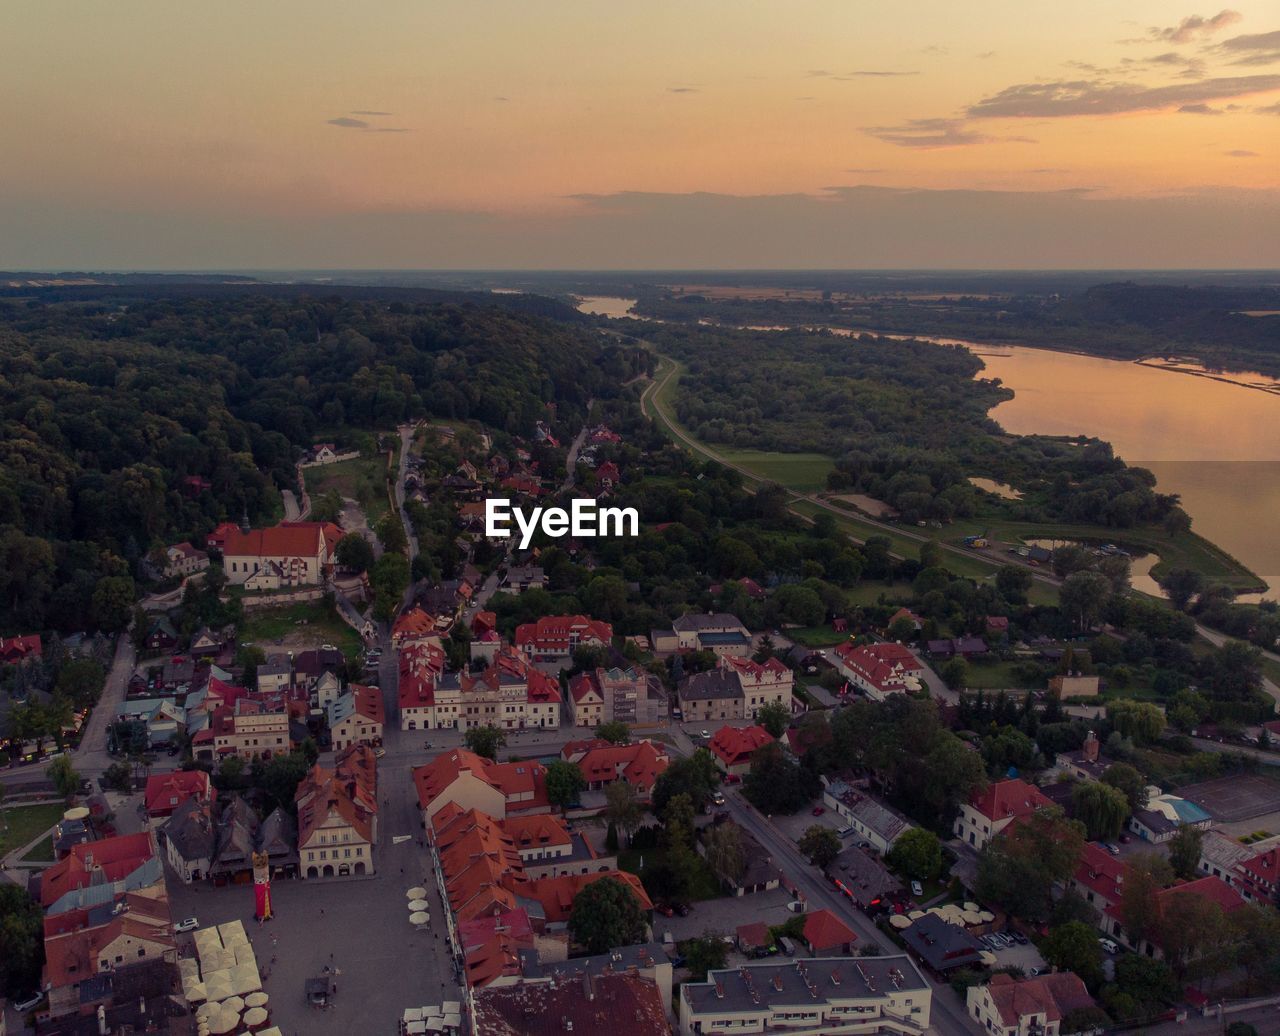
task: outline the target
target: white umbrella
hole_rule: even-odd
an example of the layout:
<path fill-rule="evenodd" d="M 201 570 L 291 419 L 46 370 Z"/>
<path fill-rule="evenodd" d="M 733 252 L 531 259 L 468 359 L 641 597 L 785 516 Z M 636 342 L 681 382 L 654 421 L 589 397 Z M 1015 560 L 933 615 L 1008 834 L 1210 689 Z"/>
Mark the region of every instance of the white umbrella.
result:
<path fill-rule="evenodd" d="M 263 991 L 257 991 L 250 994 L 244 998 L 246 1006 L 251 1007 L 262 1007 L 266 1006 L 269 1000 L 269 995 Z"/>
<path fill-rule="evenodd" d="M 968 912 L 978 912 L 982 909 L 976 902 L 966 901 L 963 905 L 963 909 Z"/>
<path fill-rule="evenodd" d="M 962 916 L 965 926 L 973 926 L 981 923 L 980 913 L 978 912 L 965 911 Z"/>
<path fill-rule="evenodd" d="M 925 912 L 921 910 L 913 910 L 907 915 L 909 919 L 913 921 L 925 916 Z"/>
<path fill-rule="evenodd" d="M 243 1024 L 253 1029 L 266 1023 L 268 1019 L 268 1013 L 263 1007 L 254 1007 L 245 1012 L 242 1020 Z"/>
<path fill-rule="evenodd" d="M 889 920 L 890 925 L 897 929 L 904 930 L 912 925 L 911 920 L 902 915 L 892 915 Z"/>
<path fill-rule="evenodd" d="M 219 1013 L 221 1008 L 218 1005 L 206 1002 L 200 1005 L 195 1012 L 195 1016 L 198 1021 L 204 1021 Z"/>
<path fill-rule="evenodd" d="M 424 899 L 417 899 L 409 901 L 407 905 L 410 912 L 426 911 L 430 909 L 430 902 Z"/>
<path fill-rule="evenodd" d="M 214 1036 L 223 1036 L 233 1031 L 239 1024 L 239 1013 L 223 1011 L 209 1021 L 209 1032 Z"/>
<path fill-rule="evenodd" d="M 406 897 L 412 899 L 425 897 L 427 893 L 426 889 L 420 886 L 416 886 L 409 889 Z"/>
<path fill-rule="evenodd" d="M 416 926 L 420 926 L 428 924 L 431 916 L 426 912 L 418 911 L 410 915 L 409 919 L 411 924 Z"/>
<path fill-rule="evenodd" d="M 245 1001 L 239 996 L 233 996 L 226 999 L 219 1005 L 222 1011 L 233 1011 L 238 1015 L 245 1007 Z"/>
<path fill-rule="evenodd" d="M 989 923 L 994 921 L 994 913 L 984 910 L 979 913 L 980 923 Z"/>
<path fill-rule="evenodd" d="M 997 959 L 994 953 L 985 950 L 980 952 L 980 959 L 983 964 L 987 966 L 992 966 L 997 963 Z"/>

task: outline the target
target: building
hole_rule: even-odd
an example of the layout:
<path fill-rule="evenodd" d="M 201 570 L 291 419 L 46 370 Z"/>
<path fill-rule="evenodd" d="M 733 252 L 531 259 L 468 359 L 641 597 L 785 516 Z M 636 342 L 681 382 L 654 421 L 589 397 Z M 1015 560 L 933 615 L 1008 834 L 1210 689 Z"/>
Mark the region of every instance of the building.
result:
<path fill-rule="evenodd" d="M 896 643 L 881 643 L 858 646 L 846 641 L 833 650 L 836 670 L 852 685 L 874 701 L 883 701 L 894 694 L 918 692 L 921 686 L 921 674 L 925 667 L 906 647 Z"/>
<path fill-rule="evenodd" d="M 469 729 L 490 725 L 507 730 L 534 728 L 553 729 L 559 727 L 561 698 L 558 681 L 538 669 L 523 656 L 509 647 L 495 653 L 492 663 L 481 673 L 443 672 L 444 653 L 432 645 L 417 645 L 401 651 L 399 693 L 402 729 Z"/>
<path fill-rule="evenodd" d="M 540 566 L 530 565 L 512 566 L 507 570 L 502 583 L 503 592 L 516 595 L 531 589 L 545 589 L 547 581 L 544 571 Z"/>
<path fill-rule="evenodd" d="M 1112 760 L 1102 755 L 1100 742 L 1093 731 L 1089 731 L 1080 750 L 1073 752 L 1061 752 L 1056 755 L 1055 762 L 1059 770 L 1078 780 L 1100 780 L 1105 772 L 1112 764 Z"/>
<path fill-rule="evenodd" d="M 651 637 L 656 652 L 677 651 L 710 651 L 720 656 L 747 657 L 751 652 L 751 637 L 749 631 L 736 616 L 726 613 L 689 613 L 674 621 L 670 632 L 655 630 Z"/>
<path fill-rule="evenodd" d="M 1246 906 L 1245 902 L 1239 892 L 1219 878 L 1207 876 L 1187 882 L 1179 882 L 1156 893 L 1156 910 L 1161 916 L 1177 896 L 1190 896 L 1216 904 L 1227 916 Z M 1154 940 L 1155 936 L 1136 941 L 1129 937 L 1122 924 L 1122 911 L 1120 905 L 1116 904 L 1108 908 L 1103 917 L 1103 929 L 1138 953 L 1157 959 L 1164 959 L 1164 949 Z"/>
<path fill-rule="evenodd" d="M 1031 1032 L 1043 1036 L 1060 1036 L 1062 1023 L 1071 1012 L 1097 1007 L 1081 979 L 1071 971 L 1018 979 L 1008 974 L 994 974 L 987 985 L 969 987 L 966 1003 L 968 1014 L 992 1036 L 1028 1036 Z"/>
<path fill-rule="evenodd" d="M 544 616 L 532 623 L 522 624 L 515 629 L 515 648 L 530 662 L 569 662 L 577 647 L 610 647 L 613 634 L 610 624 L 580 615 Z"/>
<path fill-rule="evenodd" d="M 1219 878 L 1238 892 L 1244 900 L 1275 904 L 1280 890 L 1280 836 L 1274 836 L 1249 845 L 1244 845 L 1215 831 L 1207 831 L 1203 837 L 1199 869 L 1201 873 Z"/>
<path fill-rule="evenodd" d="M 0 636 L 0 664 L 16 664 L 32 660 L 39 661 L 42 657 L 42 643 L 39 634 L 32 634 L 4 638 Z"/>
<path fill-rule="evenodd" d="M 373 848 L 377 839 L 376 760 L 368 749 L 358 746 L 339 756 L 333 771 L 316 764 L 299 785 L 295 797 L 298 819 L 299 875 L 306 878 L 372 874 L 374 870 Z"/>
<path fill-rule="evenodd" d="M 284 702 L 257 695 L 247 694 L 236 699 L 233 705 L 220 705 L 211 713 L 209 726 L 195 734 L 192 743 L 196 758 L 221 759 L 234 754 L 248 763 L 257 758 L 268 760 L 275 755 L 288 753 L 291 749 L 288 708 Z"/>
<path fill-rule="evenodd" d="M 744 695 L 740 680 L 736 672 L 721 667 L 684 678 L 679 684 L 677 698 L 683 719 L 689 722 L 717 720 L 739 720 L 743 718 Z"/>
<path fill-rule="evenodd" d="M 378 687 L 353 684 L 346 691 L 330 704 L 327 718 L 333 750 L 340 751 L 356 744 L 373 746 L 382 744 L 384 720 L 384 711 L 381 691 Z"/>
<path fill-rule="evenodd" d="M 164 577 L 169 578 L 180 576 L 185 577 L 208 568 L 211 561 L 207 553 L 195 547 L 189 542 L 184 541 L 165 547 L 165 562 L 163 570 Z"/>
<path fill-rule="evenodd" d="M 182 803 L 192 798 L 211 803 L 217 796 L 209 774 L 201 769 L 149 775 L 144 794 L 144 804 L 147 816 L 153 824 L 169 818 Z"/>
<path fill-rule="evenodd" d="M 643 670 L 614 668 L 600 668 L 578 674 L 569 683 L 569 696 L 574 725 L 592 727 L 615 721 L 631 726 L 650 726 L 665 721 L 668 711 L 668 696 L 658 677 Z"/>
<path fill-rule="evenodd" d="M 1086 842 L 1081 857 L 1069 886 L 1103 916 L 1104 928 L 1108 910 L 1121 902 L 1126 864 L 1103 849 L 1096 842 Z"/>
<path fill-rule="evenodd" d="M 500 819 L 512 814 L 550 812 L 545 786 L 545 767 L 534 761 L 496 763 L 463 748 L 439 754 L 428 764 L 414 768 L 413 777 L 423 815 L 423 827 L 429 830 L 436 814 L 451 802 L 465 809 L 474 809 Z"/>
<path fill-rule="evenodd" d="M 684 983 L 680 988 L 680 1032 L 682 1036 L 726 1032 L 786 1032 L 792 1036 L 821 1036 L 833 1032 L 856 1034 L 882 1033 L 915 1036 L 929 1029 L 932 991 L 915 964 L 906 955 L 862 958 L 807 958 L 780 962 L 752 962 L 738 968 L 709 972 L 706 983 Z"/>
<path fill-rule="evenodd" d="M 947 922 L 939 914 L 927 913 L 902 932 L 903 942 L 930 970 L 939 975 L 961 968 L 981 964 L 984 946 L 963 927 Z"/>
<path fill-rule="evenodd" d="M 801 940 L 812 957 L 851 956 L 858 936 L 841 920 L 828 909 L 820 909 L 806 914 Z"/>
<path fill-rule="evenodd" d="M 1146 808 L 1135 812 L 1130 818 L 1128 824 L 1129 830 L 1148 842 L 1160 844 L 1169 841 L 1181 826 L 1190 826 L 1205 830 L 1212 826 L 1214 820 L 1204 809 L 1195 803 L 1171 794 L 1166 793 L 1149 798 Z"/>
<path fill-rule="evenodd" d="M 434 641 L 439 647 L 442 631 L 435 616 L 427 612 L 420 605 L 416 604 L 412 608 L 397 617 L 393 624 L 391 636 L 392 646 L 397 649 L 413 644 Z M 444 620 L 444 629 L 446 633 L 450 623 L 447 615 Z"/>
<path fill-rule="evenodd" d="M 160 654 L 172 652 L 178 646 L 179 636 L 167 615 L 162 614 L 151 621 L 144 639 L 144 645 L 148 654 Z"/>
<path fill-rule="evenodd" d="M 256 678 L 256 685 L 259 693 L 271 693 L 283 690 L 291 685 L 293 681 L 293 672 L 291 659 L 286 655 L 271 656 L 257 667 Z"/>
<path fill-rule="evenodd" d="M 617 1032 L 633 1036 L 669 1036 L 671 1029 L 657 983 L 630 971 L 614 973 L 565 974 L 534 982 L 521 979 L 510 985 L 493 984 L 470 992 L 473 1036 L 555 1036 Z"/>
<path fill-rule="evenodd" d="M 840 780 L 834 780 L 826 783 L 823 794 L 823 802 L 844 820 L 854 831 L 857 837 L 870 843 L 877 853 L 886 855 L 903 833 L 912 829 L 910 822 L 902 815 L 863 791 L 853 787 Z"/>
<path fill-rule="evenodd" d="M 67 857 L 58 861 L 38 875 L 38 888 L 34 894 L 47 914 L 57 914 L 69 909 L 81 908 L 133 888 L 151 885 L 162 878 L 162 870 L 158 865 L 154 835 L 149 830 L 136 834 L 116 836 L 73 846 Z"/>
<path fill-rule="evenodd" d="M 876 857 L 855 845 L 844 849 L 827 868 L 826 875 L 836 889 L 850 899 L 865 913 L 875 914 L 906 898 L 906 891 L 901 881 Z"/>
<path fill-rule="evenodd" d="M 962 804 L 954 826 L 954 835 L 979 850 L 1016 820 L 1026 819 L 1038 809 L 1053 806 L 1052 802 L 1036 787 L 1019 779 L 1009 779 L 990 784 L 983 791 L 974 793 L 969 802 Z"/>
<path fill-rule="evenodd" d="M 794 675 L 791 669 L 778 659 L 772 657 L 763 663 L 758 663 L 749 658 L 721 655 L 720 666 L 736 673 L 743 692 L 743 718 L 755 718 L 764 706 L 770 704 L 780 704 L 791 714 Z"/>
<path fill-rule="evenodd" d="M 158 833 L 159 840 L 164 849 L 166 859 L 173 872 L 186 884 L 209 876 L 218 848 L 218 832 L 212 800 L 188 796 L 164 822 Z"/>
<path fill-rule="evenodd" d="M 648 800 L 658 777 L 669 767 L 670 759 L 664 748 L 647 739 L 629 745 L 617 745 L 596 739 L 586 743 L 570 742 L 563 747 L 561 754 L 566 761 L 578 763 L 589 790 L 600 790 L 614 781 L 622 780 L 633 788 L 639 801 Z"/>
<path fill-rule="evenodd" d="M 437 682 L 445 671 L 446 657 L 442 647 L 431 642 L 408 646 L 398 652 L 399 679 L 398 684 L 398 700 L 401 730 L 428 730 L 438 728 L 435 691 Z M 456 702 L 448 717 L 456 723 Z"/>
<path fill-rule="evenodd" d="M 222 545 L 223 565 L 229 583 L 253 590 L 265 590 L 283 587 L 317 585 L 323 581 L 342 531 L 330 523 L 292 522 L 265 529 L 245 531 L 238 529 L 226 530 Z"/>
<path fill-rule="evenodd" d="M 744 864 L 743 873 L 735 880 L 723 879 L 723 884 L 730 894 L 739 897 L 773 890 L 783 885 L 785 877 L 766 850 L 747 829 L 737 825 L 732 821 L 723 822 L 736 828 Z M 695 848 L 701 854 L 705 854 L 705 843 L 699 840 Z"/>
<path fill-rule="evenodd" d="M 718 768 L 727 774 L 744 775 L 750 770 L 753 755 L 758 749 L 775 742 L 773 736 L 761 726 L 753 725 L 742 729 L 726 725 L 716 731 L 708 746 Z"/>
<path fill-rule="evenodd" d="M 595 976 L 625 973 L 635 974 L 654 983 L 658 989 L 665 1014 L 670 1014 L 672 996 L 673 964 L 660 943 L 649 943 L 617 947 L 606 953 L 569 959 L 545 958 L 534 949 L 522 949 L 518 951 L 518 975 L 527 982 L 572 977 L 579 980 L 586 975 Z M 498 986 L 511 984 L 512 979 L 497 979 L 494 984 Z"/>

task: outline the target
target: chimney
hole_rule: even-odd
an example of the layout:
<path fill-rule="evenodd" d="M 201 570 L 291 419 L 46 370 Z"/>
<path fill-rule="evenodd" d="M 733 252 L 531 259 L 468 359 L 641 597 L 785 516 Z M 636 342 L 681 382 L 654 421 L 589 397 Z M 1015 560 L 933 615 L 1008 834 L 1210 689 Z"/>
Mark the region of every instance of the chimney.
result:
<path fill-rule="evenodd" d="M 1083 754 L 1086 761 L 1091 762 L 1097 762 L 1099 757 L 1100 744 L 1094 731 L 1090 730 L 1088 733 L 1083 745 Z"/>

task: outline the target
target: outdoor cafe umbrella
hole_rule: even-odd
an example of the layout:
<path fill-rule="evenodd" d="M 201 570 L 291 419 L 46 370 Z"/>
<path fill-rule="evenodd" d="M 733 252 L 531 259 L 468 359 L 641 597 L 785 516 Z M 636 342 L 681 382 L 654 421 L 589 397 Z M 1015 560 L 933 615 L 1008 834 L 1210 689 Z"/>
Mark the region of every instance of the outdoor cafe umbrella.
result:
<path fill-rule="evenodd" d="M 407 898 L 412 899 L 422 898 L 426 896 L 427 891 L 424 887 L 416 886 L 409 889 L 407 893 Z"/>
<path fill-rule="evenodd" d="M 242 1021 L 249 1029 L 254 1030 L 264 1025 L 268 1020 L 268 1014 L 264 1007 L 254 1007 L 245 1012 Z"/>
<path fill-rule="evenodd" d="M 197 1021 L 206 1021 L 220 1012 L 220 1007 L 216 1004 L 206 1002 L 200 1005 L 195 1014 Z"/>
<path fill-rule="evenodd" d="M 963 910 L 967 912 L 973 912 L 975 913 L 980 912 L 981 908 L 977 903 L 970 901 L 966 901 L 963 905 Z"/>
<path fill-rule="evenodd" d="M 411 914 L 409 918 L 411 925 L 420 926 L 428 924 L 430 919 L 430 915 L 422 910 Z"/>
<path fill-rule="evenodd" d="M 250 994 L 244 998 L 246 1006 L 251 1007 L 262 1007 L 266 1006 L 269 1000 L 269 995 L 263 991 L 257 991 Z"/>
<path fill-rule="evenodd" d="M 239 1013 L 234 1011 L 222 1011 L 209 1021 L 209 1030 L 211 1036 L 224 1036 L 236 1029 L 239 1023 Z"/>
<path fill-rule="evenodd" d="M 245 1009 L 245 1001 L 239 996 L 231 996 L 223 1001 L 219 1006 L 224 1011 L 234 1011 L 238 1014 Z"/>
<path fill-rule="evenodd" d="M 892 915 L 889 920 L 890 925 L 896 929 L 904 930 L 912 925 L 911 920 L 902 915 Z"/>

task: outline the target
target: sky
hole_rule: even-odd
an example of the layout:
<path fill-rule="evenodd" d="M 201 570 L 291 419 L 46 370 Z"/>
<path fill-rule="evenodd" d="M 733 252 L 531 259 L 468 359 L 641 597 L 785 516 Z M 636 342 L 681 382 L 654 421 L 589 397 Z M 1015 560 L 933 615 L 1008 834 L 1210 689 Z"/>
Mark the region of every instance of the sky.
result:
<path fill-rule="evenodd" d="M 1280 267 L 1280 9 L 1273 0 L 1204 7 L 1171 2 L 957 3 L 952 0 L 647 0 L 642 5 L 583 0 L 419 0 L 174 3 L 169 0 L 7 0 L 0 56 L 0 268 L 17 269 L 476 268 Z"/>

